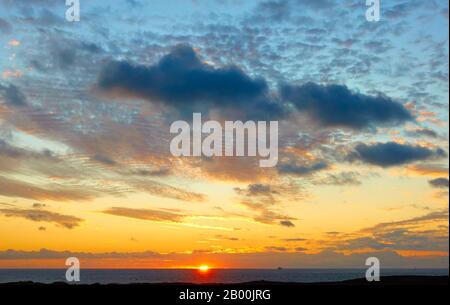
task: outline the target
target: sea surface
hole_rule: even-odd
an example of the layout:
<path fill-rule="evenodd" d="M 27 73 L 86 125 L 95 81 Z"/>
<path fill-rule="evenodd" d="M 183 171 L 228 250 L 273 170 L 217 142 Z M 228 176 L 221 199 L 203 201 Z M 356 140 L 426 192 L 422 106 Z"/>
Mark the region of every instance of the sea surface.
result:
<path fill-rule="evenodd" d="M 103 270 L 82 269 L 80 273 L 80 284 L 92 284 L 96 283 L 105 284 L 117 283 L 118 284 L 141 283 L 195 283 L 199 284 L 214 283 L 239 283 L 257 281 L 296 282 L 301 283 L 342 281 L 352 279 L 365 278 L 365 270 L 353 269 L 284 269 L 280 270 L 258 269 L 224 269 L 210 270 L 207 272 L 201 272 L 197 270 L 156 270 L 152 269 L 126 270 Z M 0 283 L 20 282 L 29 281 L 43 283 L 65 282 L 65 276 L 66 270 L 43 269 L 0 269 Z M 449 269 L 385 269 L 381 271 L 381 276 L 423 275 L 424 276 L 449 276 Z"/>

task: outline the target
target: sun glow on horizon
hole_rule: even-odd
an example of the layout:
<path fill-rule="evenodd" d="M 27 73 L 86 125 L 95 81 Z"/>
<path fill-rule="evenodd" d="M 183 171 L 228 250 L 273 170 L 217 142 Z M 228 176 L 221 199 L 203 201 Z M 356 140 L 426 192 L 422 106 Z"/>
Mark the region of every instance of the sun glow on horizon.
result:
<path fill-rule="evenodd" d="M 208 265 L 202 265 L 198 267 L 198 271 L 203 272 L 201 273 L 205 273 L 209 272 L 210 268 Z"/>

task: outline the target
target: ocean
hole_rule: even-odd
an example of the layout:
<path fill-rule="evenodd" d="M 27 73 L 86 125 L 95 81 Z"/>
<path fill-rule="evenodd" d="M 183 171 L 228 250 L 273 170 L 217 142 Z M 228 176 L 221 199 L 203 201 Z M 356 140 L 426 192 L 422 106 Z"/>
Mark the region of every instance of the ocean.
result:
<path fill-rule="evenodd" d="M 198 284 L 219 283 L 225 284 L 258 281 L 293 282 L 300 283 L 325 282 L 331 282 L 348 280 L 361 278 L 365 278 L 365 270 L 359 269 L 284 269 L 280 270 L 258 269 L 219 269 L 202 272 L 195 270 L 150 269 L 126 270 L 82 269 L 79 284 L 92 284 L 97 283 L 102 284 L 159 283 L 194 283 Z M 65 276 L 66 270 L 48 269 L 44 270 L 40 269 L 0 269 L 0 283 L 4 283 L 30 281 L 34 282 L 43 283 L 65 282 Z M 382 269 L 381 276 L 409 276 L 413 275 L 432 276 L 449 276 L 449 269 Z"/>

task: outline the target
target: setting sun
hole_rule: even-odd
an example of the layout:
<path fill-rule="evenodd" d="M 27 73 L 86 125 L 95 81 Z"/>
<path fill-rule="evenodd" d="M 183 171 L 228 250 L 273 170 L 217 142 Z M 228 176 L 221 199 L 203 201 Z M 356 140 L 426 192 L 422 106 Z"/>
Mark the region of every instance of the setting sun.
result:
<path fill-rule="evenodd" d="M 210 269 L 211 268 L 207 265 L 202 265 L 198 267 L 198 270 L 201 272 L 205 273 L 209 271 Z"/>

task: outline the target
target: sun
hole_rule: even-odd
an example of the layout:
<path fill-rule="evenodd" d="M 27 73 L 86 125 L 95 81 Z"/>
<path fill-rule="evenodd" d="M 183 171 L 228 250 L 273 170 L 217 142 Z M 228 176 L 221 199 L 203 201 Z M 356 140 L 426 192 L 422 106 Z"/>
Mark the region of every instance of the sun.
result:
<path fill-rule="evenodd" d="M 207 273 L 210 269 L 211 268 L 207 265 L 202 265 L 198 267 L 198 270 L 203 273 Z"/>

